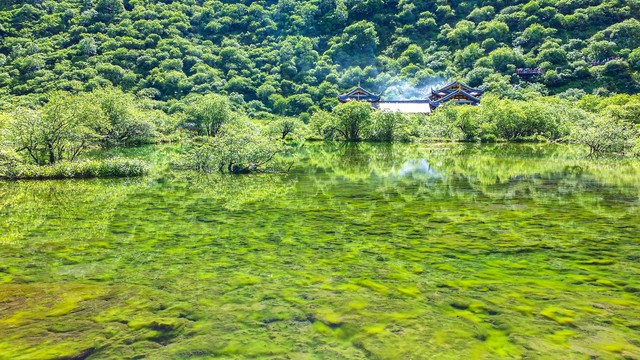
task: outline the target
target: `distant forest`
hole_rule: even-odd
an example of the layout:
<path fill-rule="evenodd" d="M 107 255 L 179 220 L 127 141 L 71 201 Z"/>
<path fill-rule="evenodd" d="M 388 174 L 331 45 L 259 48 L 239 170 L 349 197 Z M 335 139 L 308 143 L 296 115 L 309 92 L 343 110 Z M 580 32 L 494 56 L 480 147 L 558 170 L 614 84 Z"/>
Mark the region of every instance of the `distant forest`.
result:
<path fill-rule="evenodd" d="M 39 102 L 52 90 L 83 91 L 114 85 L 129 93 L 160 101 L 161 108 L 169 113 L 183 111 L 187 98 L 210 93 L 226 94 L 235 105 L 256 117 L 269 114 L 298 116 L 332 108 L 337 102 L 336 95 L 359 84 L 388 98 L 420 97 L 432 86 L 457 77 L 475 87 L 486 87 L 488 91 L 502 97 L 522 100 L 531 92 L 577 99 L 586 94 L 639 93 L 640 86 L 640 0 L 431 1 L 351 0 L 270 1 L 136 0 L 3 0 L 0 4 L 0 108 L 19 96 L 22 101 Z M 516 68 L 544 68 L 546 73 L 526 80 L 516 75 Z"/>

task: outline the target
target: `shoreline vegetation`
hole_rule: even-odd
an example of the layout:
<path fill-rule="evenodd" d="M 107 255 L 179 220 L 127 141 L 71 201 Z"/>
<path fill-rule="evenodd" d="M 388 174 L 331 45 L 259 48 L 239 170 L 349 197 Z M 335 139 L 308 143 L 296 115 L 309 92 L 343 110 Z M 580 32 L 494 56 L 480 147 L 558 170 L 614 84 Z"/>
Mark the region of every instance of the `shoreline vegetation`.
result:
<path fill-rule="evenodd" d="M 88 160 L 83 157 L 86 151 L 92 149 L 102 150 L 156 143 L 185 142 L 188 146 L 171 161 L 175 168 L 234 174 L 257 172 L 282 172 L 292 166 L 283 159 L 307 140 L 359 142 L 430 142 L 435 141 L 492 143 L 497 142 L 552 142 L 581 144 L 588 148 L 590 154 L 604 153 L 637 156 L 640 152 L 640 95 L 584 96 L 578 101 L 549 97 L 533 97 L 527 101 L 506 99 L 488 95 L 481 106 L 445 106 L 428 115 L 411 115 L 373 111 L 367 102 L 350 102 L 338 105 L 330 111 L 319 110 L 308 118 L 272 117 L 265 119 L 252 119 L 241 109 L 234 108 L 229 97 L 213 94 L 190 98 L 184 105 L 184 111 L 170 116 L 157 108 L 152 100 L 138 98 L 115 88 L 105 88 L 86 93 L 52 92 L 40 106 L 15 106 L 0 112 L 0 179 L 45 179 L 142 176 L 148 172 L 150 165 L 141 160 L 129 159 Z"/>
<path fill-rule="evenodd" d="M 104 178 L 129 177 L 143 176 L 148 173 L 151 167 L 151 163 L 137 159 L 130 159 L 114 158 L 105 160 L 79 160 L 71 162 L 67 161 L 61 161 L 51 165 L 19 164 L 5 167 L 0 170 L 0 180 L 34 180 L 57 179 L 71 179 Z"/>

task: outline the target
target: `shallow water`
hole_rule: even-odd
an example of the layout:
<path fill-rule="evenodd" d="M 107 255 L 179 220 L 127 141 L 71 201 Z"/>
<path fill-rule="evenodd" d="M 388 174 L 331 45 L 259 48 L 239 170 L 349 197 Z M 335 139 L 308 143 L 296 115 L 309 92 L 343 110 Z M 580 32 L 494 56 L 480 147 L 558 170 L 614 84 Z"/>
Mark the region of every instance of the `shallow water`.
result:
<path fill-rule="evenodd" d="M 292 159 L 296 163 L 289 174 L 234 176 L 205 175 L 167 170 L 166 157 L 175 147 L 128 149 L 124 155 L 141 155 L 157 163 L 152 174 L 142 179 L 0 182 L 0 359 L 179 359 L 186 358 L 361 359 L 491 359 L 502 358 L 640 359 L 640 165 L 636 160 L 587 158 L 581 148 L 555 145 L 501 145 L 489 146 L 441 144 L 353 145 L 309 144 Z"/>

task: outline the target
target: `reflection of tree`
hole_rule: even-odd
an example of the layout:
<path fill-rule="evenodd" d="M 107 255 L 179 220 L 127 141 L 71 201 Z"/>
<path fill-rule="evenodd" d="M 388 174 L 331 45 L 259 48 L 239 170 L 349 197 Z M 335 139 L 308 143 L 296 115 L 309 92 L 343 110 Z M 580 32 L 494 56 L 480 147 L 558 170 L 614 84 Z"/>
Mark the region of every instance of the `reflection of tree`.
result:
<path fill-rule="evenodd" d="M 640 177 L 640 166 L 633 160 L 594 159 L 586 157 L 582 149 L 573 146 L 541 144 L 498 144 L 489 146 L 473 144 L 375 144 L 368 143 L 346 144 L 325 143 L 311 146 L 304 165 L 310 165 L 303 170 L 314 179 L 316 191 L 323 193 L 335 192 L 337 187 L 344 186 L 345 179 L 354 181 L 368 179 L 373 192 L 387 196 L 401 196 L 406 199 L 446 199 L 451 197 L 466 201 L 511 201 L 564 206 L 568 203 L 594 209 L 602 199 L 618 198 L 633 202 L 637 197 L 637 187 Z M 410 176 L 397 176 L 410 169 Z"/>
<path fill-rule="evenodd" d="M 288 178 L 285 174 L 263 174 L 237 175 L 205 174 L 189 171 L 181 171 L 175 173 L 174 186 L 187 187 L 189 191 L 200 192 L 202 197 L 203 196 L 210 200 L 218 202 L 224 208 L 230 210 L 238 210 L 244 205 L 251 203 L 258 202 L 280 200 L 292 192 L 295 187 L 296 181 Z"/>
<path fill-rule="evenodd" d="M 387 174 L 395 168 L 401 165 L 400 162 L 407 159 L 415 151 L 415 147 L 403 144 L 352 143 L 339 142 L 335 143 L 328 142 L 309 146 L 310 150 L 309 156 L 307 164 L 312 166 L 305 170 L 309 173 L 315 172 L 319 169 L 334 176 L 354 179 L 355 178 L 367 178 L 374 174 Z"/>
<path fill-rule="evenodd" d="M 149 179 L 139 179 L 77 180 L 55 181 L 14 181 L 0 182 L 0 226 L 1 242 L 18 244 L 27 237 L 36 237 L 37 232 L 57 233 L 60 239 L 67 235 L 77 238 L 80 234 L 85 234 L 87 238 L 98 237 L 100 233 L 106 229 L 114 212 L 122 202 L 126 201 L 129 196 L 149 185 Z M 82 222 L 84 227 L 81 231 L 73 226 L 79 224 L 78 219 L 91 219 L 91 222 Z"/>

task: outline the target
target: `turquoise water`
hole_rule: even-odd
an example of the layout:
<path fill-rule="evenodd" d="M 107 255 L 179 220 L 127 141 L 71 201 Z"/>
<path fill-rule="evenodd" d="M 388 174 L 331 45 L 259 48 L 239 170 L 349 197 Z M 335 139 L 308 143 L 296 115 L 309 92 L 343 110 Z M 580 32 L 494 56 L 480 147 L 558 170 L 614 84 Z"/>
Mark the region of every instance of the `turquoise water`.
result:
<path fill-rule="evenodd" d="M 309 144 L 289 160 L 296 161 L 289 174 L 222 176 L 170 170 L 165 162 L 176 146 L 127 149 L 123 155 L 142 156 L 156 163 L 150 176 L 136 179 L 0 182 L 0 359 L 175 359 L 192 358 L 353 359 L 370 358 L 393 359 L 533 358 L 598 359 L 640 358 L 640 224 L 640 166 L 636 160 L 586 157 L 583 149 L 560 145 L 346 144 Z"/>

